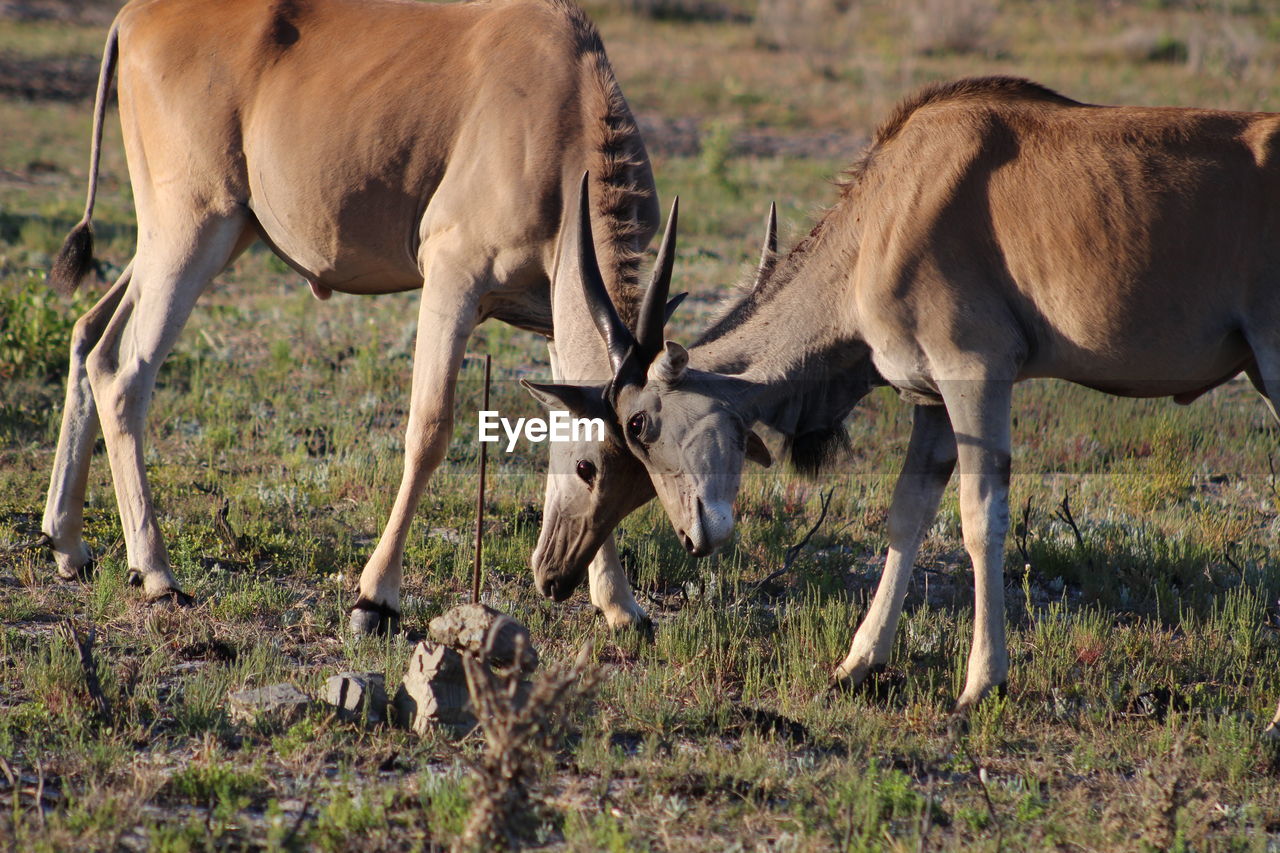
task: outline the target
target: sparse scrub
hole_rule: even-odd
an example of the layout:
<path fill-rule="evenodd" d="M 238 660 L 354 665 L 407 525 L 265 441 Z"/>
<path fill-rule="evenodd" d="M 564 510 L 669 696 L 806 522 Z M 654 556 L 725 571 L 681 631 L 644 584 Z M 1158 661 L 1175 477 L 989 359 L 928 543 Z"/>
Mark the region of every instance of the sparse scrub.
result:
<path fill-rule="evenodd" d="M 991 49 L 991 28 L 999 12 L 998 0 L 911 0 L 903 6 L 909 21 L 915 51 L 926 55 L 967 54 L 979 53 Z"/>
<path fill-rule="evenodd" d="M 755 18 L 755 30 L 760 43 L 767 48 L 815 51 L 846 51 L 854 47 L 859 17 L 859 6 L 850 0 L 758 0 Z"/>
<path fill-rule="evenodd" d="M 31 275 L 0 280 L 0 381 L 21 378 L 31 378 L 48 382 L 56 380 L 64 371 L 76 312 L 86 310 L 92 304 L 91 297 L 78 296 L 69 309 L 66 303 L 50 291 L 40 277 Z"/>

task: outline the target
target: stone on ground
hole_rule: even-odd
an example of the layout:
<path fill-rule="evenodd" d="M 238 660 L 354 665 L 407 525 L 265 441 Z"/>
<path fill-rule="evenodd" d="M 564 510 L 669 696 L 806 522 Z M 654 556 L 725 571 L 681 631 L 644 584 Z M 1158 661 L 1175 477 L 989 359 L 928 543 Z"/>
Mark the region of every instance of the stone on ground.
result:
<path fill-rule="evenodd" d="M 326 703 L 335 707 L 340 718 L 349 721 L 363 721 L 370 726 L 386 721 L 387 699 L 383 674 L 374 672 L 343 672 L 330 677 L 326 685 Z"/>
<path fill-rule="evenodd" d="M 281 683 L 260 688 L 229 692 L 228 697 L 228 713 L 232 720 L 251 724 L 262 723 L 279 726 L 287 726 L 298 720 L 312 704 L 310 697 L 291 685 Z"/>
<path fill-rule="evenodd" d="M 432 640 L 461 652 L 468 651 L 495 669 L 508 669 L 520 657 L 519 665 L 522 673 L 529 674 L 538 666 L 538 656 L 527 628 L 515 620 L 485 605 L 479 604 L 466 604 L 455 607 L 430 622 L 429 629 Z"/>
<path fill-rule="evenodd" d="M 395 723 L 425 735 L 435 724 L 457 729 L 470 729 L 477 723 L 472 712 L 461 656 L 453 648 L 421 641 L 414 649 L 407 672 L 393 700 L 391 711 Z"/>

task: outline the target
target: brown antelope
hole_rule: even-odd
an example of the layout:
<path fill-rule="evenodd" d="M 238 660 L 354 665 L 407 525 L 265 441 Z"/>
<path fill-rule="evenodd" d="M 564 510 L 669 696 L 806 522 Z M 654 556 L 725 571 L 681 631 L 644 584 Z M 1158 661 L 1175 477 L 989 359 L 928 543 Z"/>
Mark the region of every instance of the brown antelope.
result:
<path fill-rule="evenodd" d="M 91 227 L 107 94 L 119 59 L 119 106 L 138 222 L 137 252 L 118 280 L 75 327 L 65 410 L 43 525 L 62 577 L 76 577 L 88 569 L 92 557 L 82 537 L 84 497 L 94 433 L 101 422 L 121 515 L 131 579 L 152 599 L 187 600 L 172 573 L 143 465 L 144 420 L 158 369 L 209 281 L 258 239 L 307 279 L 316 297 L 422 290 L 403 475 L 387 527 L 361 575 L 350 625 L 357 633 L 396 626 L 406 536 L 416 505 L 450 438 L 455 382 L 468 338 L 477 324 L 492 317 L 552 337 L 553 375 L 573 382 L 609 375 L 610 361 L 589 320 L 578 275 L 579 249 L 561 252 L 562 220 L 589 191 L 600 233 L 590 251 L 594 273 L 631 320 L 643 293 L 636 281 L 639 257 L 657 226 L 657 201 L 645 149 L 593 25 L 570 0 L 517 0 L 439 5 L 393 0 L 138 0 L 123 8 L 110 30 L 98 83 L 87 209 L 57 258 L 49 282 L 67 292 L 85 276 L 92 258 Z M 586 443 L 554 445 L 547 495 L 547 524 L 588 469 L 606 468 L 643 482 L 642 468 L 618 447 Z M 577 557 L 591 566 L 591 598 L 614 626 L 644 624 L 607 530 Z"/>
<path fill-rule="evenodd" d="M 855 685 L 888 659 L 914 559 L 957 461 L 963 533 L 975 574 L 975 633 L 958 710 L 965 710 L 1007 679 L 1002 569 L 1008 514 L 1011 392 L 1014 382 L 1037 377 L 1057 377 L 1120 396 L 1169 396 L 1184 404 L 1244 371 L 1275 412 L 1280 382 L 1280 115 L 1085 105 L 1025 80 L 987 77 L 928 87 L 897 107 L 842 183 L 839 198 L 811 233 L 687 351 L 673 342 L 653 361 L 625 360 L 603 393 L 633 453 L 643 462 L 687 550 L 705 555 L 728 541 L 743 458 L 754 448 L 750 426 L 763 423 L 790 438 L 792 460 L 810 467 L 842 436 L 840 421 L 869 388 L 887 382 L 915 405 L 912 435 L 888 519 L 889 551 L 878 590 L 835 678 Z M 594 315 L 612 348 L 626 333 L 603 288 L 590 281 Z"/>

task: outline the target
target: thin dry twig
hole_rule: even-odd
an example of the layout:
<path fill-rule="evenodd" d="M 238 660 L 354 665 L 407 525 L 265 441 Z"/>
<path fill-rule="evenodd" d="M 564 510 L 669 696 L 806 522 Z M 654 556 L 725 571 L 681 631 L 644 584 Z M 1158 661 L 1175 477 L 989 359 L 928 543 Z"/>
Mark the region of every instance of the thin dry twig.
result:
<path fill-rule="evenodd" d="M 484 506 L 486 487 L 487 453 L 488 442 L 481 442 L 480 447 L 478 492 L 476 510 L 475 545 L 472 584 L 472 603 L 479 604 L 482 577 L 483 555 Z M 485 354 L 485 365 L 482 412 L 490 408 L 491 354 Z"/>
<path fill-rule="evenodd" d="M 1029 552 L 1029 541 L 1031 529 L 1032 513 L 1032 499 L 1028 497 L 1022 510 L 1020 523 L 1015 527 L 1015 542 L 1025 567 L 1030 567 L 1031 563 Z"/>
<path fill-rule="evenodd" d="M 1086 564 L 1089 568 L 1093 568 L 1093 562 L 1086 546 L 1084 538 L 1075 520 L 1070 508 L 1068 491 L 1065 495 L 1055 515 L 1061 521 L 1068 525 L 1073 533 L 1078 549 L 1084 556 Z"/>
<path fill-rule="evenodd" d="M 1003 837 L 1003 825 L 996 810 L 980 765 L 966 743 L 961 740 L 958 744 L 972 765 L 974 773 L 978 780 L 991 821 L 996 828 L 996 850 L 1002 849 Z"/>
<path fill-rule="evenodd" d="M 790 571 L 799 555 L 822 525 L 827 515 L 834 492 L 834 487 L 821 496 L 821 505 L 819 517 L 802 538 L 797 542 L 788 548 L 784 555 L 783 566 L 752 586 L 751 595 L 758 593 L 761 589 Z"/>
<path fill-rule="evenodd" d="M 305 821 L 316 787 L 318 772 L 313 770 L 309 776 L 306 786 L 300 809 L 288 832 L 281 843 L 281 849 L 289 849 L 294 841 L 298 836 L 302 826 Z"/>
<path fill-rule="evenodd" d="M 43 831 L 46 827 L 46 818 L 44 812 L 44 799 L 46 779 L 42 761 L 38 758 L 36 759 L 37 781 L 37 787 L 35 793 L 35 801 L 34 805 L 40 827 Z"/>

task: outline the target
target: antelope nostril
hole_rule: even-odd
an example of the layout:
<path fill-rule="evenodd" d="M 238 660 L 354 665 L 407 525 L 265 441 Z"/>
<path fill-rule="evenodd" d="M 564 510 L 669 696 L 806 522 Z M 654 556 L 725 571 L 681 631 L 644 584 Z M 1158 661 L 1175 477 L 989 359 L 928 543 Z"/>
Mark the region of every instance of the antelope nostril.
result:
<path fill-rule="evenodd" d="M 691 554 L 695 553 L 696 549 L 692 539 L 688 534 L 681 530 L 680 537 L 683 545 L 687 552 Z"/>

